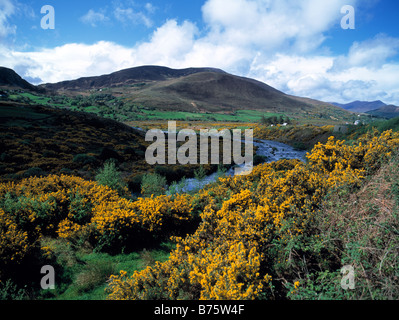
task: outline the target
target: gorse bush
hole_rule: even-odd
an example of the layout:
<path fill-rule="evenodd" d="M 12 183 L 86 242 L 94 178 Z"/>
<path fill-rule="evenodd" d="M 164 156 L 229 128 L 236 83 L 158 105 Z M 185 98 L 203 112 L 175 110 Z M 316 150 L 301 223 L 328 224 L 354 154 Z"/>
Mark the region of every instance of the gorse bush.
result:
<path fill-rule="evenodd" d="M 358 143 L 350 146 L 331 137 L 326 144 L 317 144 L 308 156 L 309 162 L 305 164 L 295 160 L 285 160 L 257 166 L 250 175 L 220 178 L 218 182 L 198 192 L 195 199 L 202 209 L 200 215 L 202 221 L 195 233 L 184 238 L 176 238 L 177 244 L 168 261 L 151 266 L 142 271 L 137 271 L 129 277 L 124 271 L 112 277 L 108 290 L 110 299 L 244 299 L 319 298 L 324 291 L 324 298 L 347 298 L 341 287 L 339 294 L 331 294 L 339 285 L 336 278 L 343 261 L 334 249 L 324 245 L 322 234 L 316 227 L 315 223 L 328 193 L 344 187 L 356 188 L 360 186 L 366 174 L 377 170 L 383 160 L 389 158 L 399 145 L 399 134 L 389 131 L 377 136 L 370 134 L 361 138 Z"/>
<path fill-rule="evenodd" d="M 75 177 L 51 175 L 43 178 L 32 178 L 26 179 L 17 184 L 13 183 L 0 184 L 0 247 L 1 253 L 0 262 L 1 270 L 0 279 L 4 279 L 7 274 L 13 270 L 13 266 L 24 264 L 30 255 L 36 253 L 40 246 L 41 240 L 48 237 L 65 239 L 74 243 L 88 241 L 99 250 L 116 251 L 131 247 L 139 247 L 147 241 L 149 245 L 157 239 L 164 239 L 180 230 L 184 231 L 192 220 L 192 212 L 191 200 L 188 195 L 170 196 L 162 196 L 157 198 L 139 199 L 135 201 L 120 197 L 116 191 L 96 183 Z M 47 246 L 42 249 L 43 256 L 51 256 L 52 246 Z"/>

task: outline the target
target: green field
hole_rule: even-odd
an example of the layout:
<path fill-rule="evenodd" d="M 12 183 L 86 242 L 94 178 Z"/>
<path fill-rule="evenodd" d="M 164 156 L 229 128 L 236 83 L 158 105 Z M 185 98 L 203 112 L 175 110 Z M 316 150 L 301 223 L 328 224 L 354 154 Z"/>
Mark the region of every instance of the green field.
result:
<path fill-rule="evenodd" d="M 245 122 L 258 122 L 262 116 L 269 117 L 278 117 L 283 116 L 283 114 L 273 113 L 265 113 L 261 111 L 249 110 L 239 110 L 232 114 L 220 114 L 216 113 L 212 114 L 208 113 L 202 113 L 166 111 L 148 110 L 144 109 L 139 109 L 141 113 L 138 120 L 189 120 L 208 121 Z"/>
<path fill-rule="evenodd" d="M 193 121 L 259 123 L 262 118 L 288 118 L 296 124 L 310 124 L 318 126 L 329 125 L 342 124 L 346 123 L 350 124 L 357 120 L 360 120 L 365 123 L 369 123 L 377 119 L 370 116 L 363 115 L 359 117 L 355 114 L 347 113 L 338 109 L 326 110 L 319 106 L 315 108 L 314 112 L 304 112 L 300 110 L 294 110 L 290 112 L 280 113 L 274 113 L 267 110 L 235 110 L 220 112 L 201 112 L 170 110 L 164 110 L 136 104 L 122 97 L 117 97 L 113 95 L 112 91 L 105 90 L 100 92 L 90 93 L 90 95 L 64 96 L 48 96 L 41 94 L 35 94 L 26 92 L 14 91 L 8 92 L 8 97 L 1 99 L 31 105 L 41 105 L 67 109 L 73 111 L 93 113 L 101 117 L 112 119 L 122 122 L 137 121 L 172 120 Z"/>
<path fill-rule="evenodd" d="M 52 97 L 24 92 L 13 92 L 9 94 L 8 99 L 12 101 L 29 104 L 37 104 L 65 108 L 75 111 L 80 111 L 92 113 L 105 117 L 121 121 L 160 120 L 179 120 L 202 121 L 250 122 L 258 122 L 262 116 L 269 117 L 279 117 L 285 114 L 266 112 L 259 110 L 239 110 L 228 114 L 224 113 L 205 113 L 178 111 L 166 111 L 140 106 L 126 104 L 123 99 L 114 97 L 106 94 L 94 94 L 89 97 L 77 97 L 73 98 L 69 97 L 59 96 Z"/>

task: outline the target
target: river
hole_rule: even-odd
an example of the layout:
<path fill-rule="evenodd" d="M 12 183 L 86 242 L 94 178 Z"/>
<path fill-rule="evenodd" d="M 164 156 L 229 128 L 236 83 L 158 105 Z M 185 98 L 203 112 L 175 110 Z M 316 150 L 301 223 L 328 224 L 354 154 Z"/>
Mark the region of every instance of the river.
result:
<path fill-rule="evenodd" d="M 280 160 L 281 159 L 298 159 L 305 162 L 306 156 L 306 151 L 297 150 L 290 146 L 286 144 L 274 141 L 254 139 L 253 144 L 257 149 L 256 153 L 257 155 L 265 157 L 265 162 L 263 163 L 268 163 Z M 185 179 L 184 185 L 180 186 L 178 192 L 186 192 L 191 191 L 202 188 L 208 184 L 216 181 L 220 177 L 220 173 L 214 173 L 200 180 L 193 178 Z M 232 167 L 224 174 L 229 175 L 234 175 L 234 167 Z"/>
<path fill-rule="evenodd" d="M 253 139 L 253 143 L 255 147 L 257 147 L 256 155 L 264 157 L 265 161 L 264 163 L 269 163 L 283 159 L 298 159 L 305 162 L 306 156 L 306 151 L 301 151 L 294 148 L 286 144 L 274 141 L 257 139 Z M 216 181 L 220 177 L 221 173 L 214 173 L 208 176 L 207 176 L 200 180 L 193 178 L 184 179 L 184 183 L 179 184 L 179 186 L 174 188 L 174 190 L 169 190 L 169 193 L 182 192 L 187 192 L 200 189 L 209 184 Z M 235 170 L 234 166 L 228 170 L 224 175 L 234 175 Z M 146 131 L 141 128 L 135 127 L 133 128 L 142 131 Z M 250 166 L 253 164 L 252 163 L 246 164 Z M 163 131 L 163 133 L 167 134 L 167 131 Z M 242 142 L 245 143 L 244 139 Z"/>

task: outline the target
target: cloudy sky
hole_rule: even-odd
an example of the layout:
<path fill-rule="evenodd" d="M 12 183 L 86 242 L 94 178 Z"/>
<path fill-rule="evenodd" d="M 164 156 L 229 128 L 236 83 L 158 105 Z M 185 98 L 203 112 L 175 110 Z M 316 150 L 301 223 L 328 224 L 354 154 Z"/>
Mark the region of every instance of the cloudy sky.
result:
<path fill-rule="evenodd" d="M 345 102 L 356 100 L 381 100 L 386 103 L 399 105 L 399 25 L 397 21 L 399 1 L 393 0 L 147 0 L 78 0 L 0 0 L 0 65 L 12 68 L 29 81 L 36 84 L 74 79 L 81 77 L 105 74 L 131 67 L 143 65 L 161 65 L 174 68 L 197 67 L 216 67 L 235 74 L 260 80 L 286 93 L 328 101 Z M 44 4 L 54 7 L 55 19 L 54 29 L 43 29 L 41 23 L 48 12 L 40 13 Z M 346 16 L 348 12 L 341 8 L 348 4 L 354 8 L 355 29 L 343 29 L 340 22 L 350 22 Z"/>

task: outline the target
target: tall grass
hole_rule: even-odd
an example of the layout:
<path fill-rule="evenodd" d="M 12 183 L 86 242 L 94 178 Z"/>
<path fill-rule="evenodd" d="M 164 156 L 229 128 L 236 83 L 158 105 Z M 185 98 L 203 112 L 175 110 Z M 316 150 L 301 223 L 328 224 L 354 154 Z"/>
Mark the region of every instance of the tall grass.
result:
<path fill-rule="evenodd" d="M 369 300 L 380 299 L 399 299 L 399 168 L 399 156 L 396 156 L 387 164 L 382 167 L 375 175 L 371 176 L 361 189 L 356 192 L 345 188 L 329 195 L 323 209 L 317 217 L 316 222 L 320 231 L 320 235 L 326 248 L 333 256 L 338 266 L 351 265 L 355 268 L 355 290 L 346 293 L 349 299 L 365 299 Z M 334 298 L 342 298 L 336 294 Z"/>

